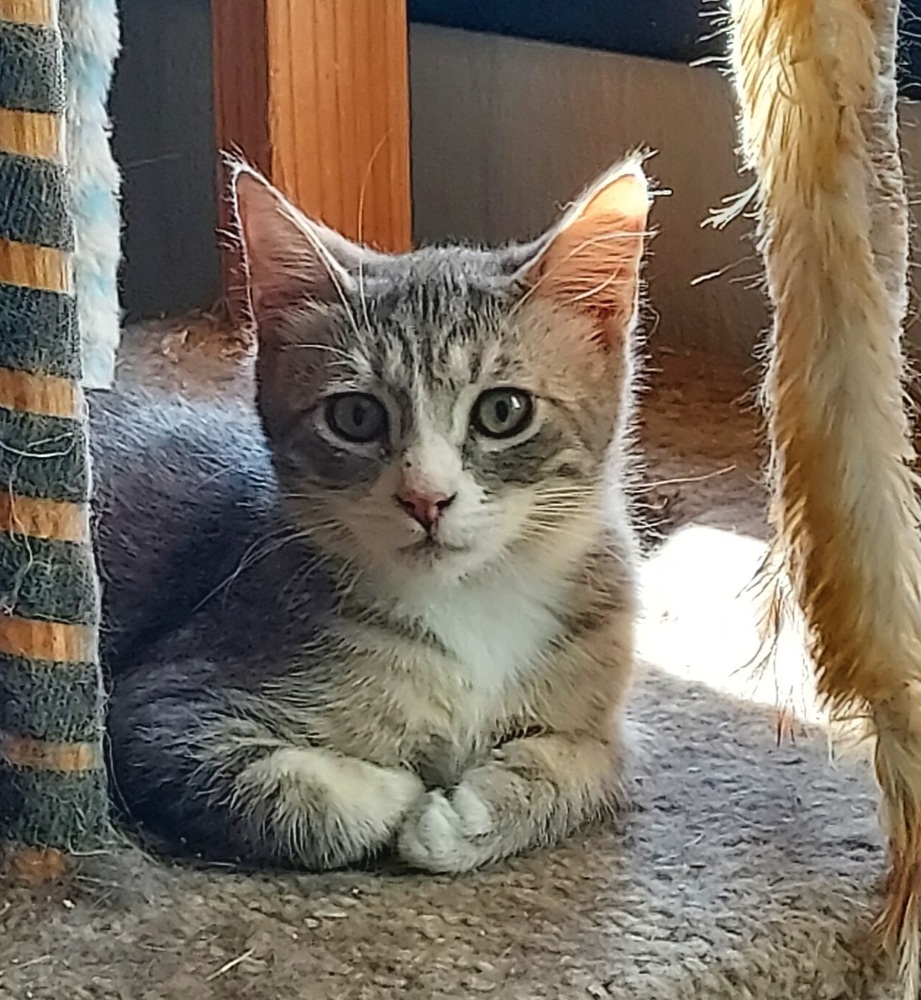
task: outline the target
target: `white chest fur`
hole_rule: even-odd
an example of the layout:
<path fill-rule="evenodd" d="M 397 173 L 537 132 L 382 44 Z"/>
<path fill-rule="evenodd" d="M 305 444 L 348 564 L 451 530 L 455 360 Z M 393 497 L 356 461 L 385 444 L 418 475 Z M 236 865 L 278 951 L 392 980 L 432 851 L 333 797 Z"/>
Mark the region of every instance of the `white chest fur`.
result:
<path fill-rule="evenodd" d="M 436 637 L 465 670 L 465 679 L 470 687 L 485 694 L 501 689 L 508 681 L 534 664 L 561 629 L 560 614 L 566 586 L 560 581 L 515 573 L 506 573 L 478 582 L 467 582 L 402 599 L 398 607 L 398 613 L 419 623 Z"/>

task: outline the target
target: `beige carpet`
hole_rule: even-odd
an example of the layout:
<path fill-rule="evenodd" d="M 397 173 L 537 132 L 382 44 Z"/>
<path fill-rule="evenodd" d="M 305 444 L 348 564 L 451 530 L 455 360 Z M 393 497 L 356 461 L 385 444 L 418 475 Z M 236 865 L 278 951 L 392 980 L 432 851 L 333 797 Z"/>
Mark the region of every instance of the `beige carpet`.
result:
<path fill-rule="evenodd" d="M 649 507 L 666 517 L 669 536 L 652 555 L 646 569 L 647 614 L 640 633 L 645 666 L 631 708 L 639 743 L 633 808 L 617 830 L 593 831 L 563 846 L 472 876 L 451 880 L 385 870 L 321 876 L 257 876 L 163 867 L 134 853 L 91 859 L 76 886 L 38 902 L 15 893 L 0 903 L 0 997 L 4 1000 L 207 1000 L 225 998 L 340 1000 L 393 997 L 421 1000 L 473 997 L 646 1000 L 780 998 L 867 1000 L 897 995 L 862 959 L 864 933 L 885 860 L 866 761 L 834 754 L 802 673 L 795 641 L 784 641 L 779 669 L 758 674 L 745 664 L 757 647 L 751 597 L 743 591 L 762 552 L 763 529 L 754 415 L 747 401 L 745 374 L 713 359 L 662 354 L 653 360 L 642 435 L 649 460 Z M 121 379 L 183 383 L 190 393 L 246 394 L 247 374 L 232 350 L 207 346 L 207 330 L 188 334 L 158 330 L 128 350 Z"/>

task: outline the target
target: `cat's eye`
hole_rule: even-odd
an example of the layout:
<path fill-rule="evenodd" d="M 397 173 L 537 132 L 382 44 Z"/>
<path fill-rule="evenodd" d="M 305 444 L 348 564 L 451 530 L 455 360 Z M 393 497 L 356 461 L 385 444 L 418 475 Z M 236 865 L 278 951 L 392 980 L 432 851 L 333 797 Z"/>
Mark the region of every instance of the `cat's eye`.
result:
<path fill-rule="evenodd" d="M 477 432 L 488 437 L 499 439 L 511 437 L 523 431 L 531 421 L 534 413 L 534 405 L 532 397 L 524 391 L 511 388 L 497 388 L 482 393 L 476 401 L 471 416 L 472 425 Z"/>
<path fill-rule="evenodd" d="M 331 430 L 341 438 L 352 443 L 367 443 L 384 438 L 388 429 L 388 422 L 386 410 L 379 400 L 370 395 L 359 393 L 344 393 L 329 398 L 326 404 L 326 420 Z"/>

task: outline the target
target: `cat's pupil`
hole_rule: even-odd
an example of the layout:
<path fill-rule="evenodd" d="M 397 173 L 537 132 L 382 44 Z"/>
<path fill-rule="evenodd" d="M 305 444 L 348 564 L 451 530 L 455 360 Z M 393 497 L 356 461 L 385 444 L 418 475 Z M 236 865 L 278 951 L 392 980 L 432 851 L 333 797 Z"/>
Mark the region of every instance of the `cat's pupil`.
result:
<path fill-rule="evenodd" d="M 344 394 L 330 398 L 327 404 L 326 416 L 330 428 L 343 439 L 356 443 L 366 443 L 383 437 L 387 431 L 387 416 L 382 404 L 373 397 L 362 394 Z"/>
<path fill-rule="evenodd" d="M 494 438 L 512 437 L 527 426 L 533 415 L 534 410 L 532 397 L 524 391 L 515 389 L 494 389 L 483 393 L 475 405 L 472 415 L 472 423 L 474 430 L 483 435 Z"/>

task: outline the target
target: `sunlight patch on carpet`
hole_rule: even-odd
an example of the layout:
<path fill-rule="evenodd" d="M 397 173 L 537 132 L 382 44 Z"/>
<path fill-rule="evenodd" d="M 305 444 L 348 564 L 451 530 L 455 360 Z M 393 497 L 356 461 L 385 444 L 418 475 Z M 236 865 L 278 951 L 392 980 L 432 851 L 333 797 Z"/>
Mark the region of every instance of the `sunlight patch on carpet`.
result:
<path fill-rule="evenodd" d="M 826 716 L 816 700 L 815 689 L 801 637 L 789 626 L 781 634 L 772 656 L 766 658 L 759 631 L 764 598 L 756 584 L 756 576 L 768 548 L 764 542 L 746 535 L 693 522 L 676 532 L 646 560 L 641 573 L 642 614 L 637 628 L 639 658 L 674 676 L 702 683 L 714 690 L 746 702 L 775 707 L 803 722 L 824 722 Z"/>

